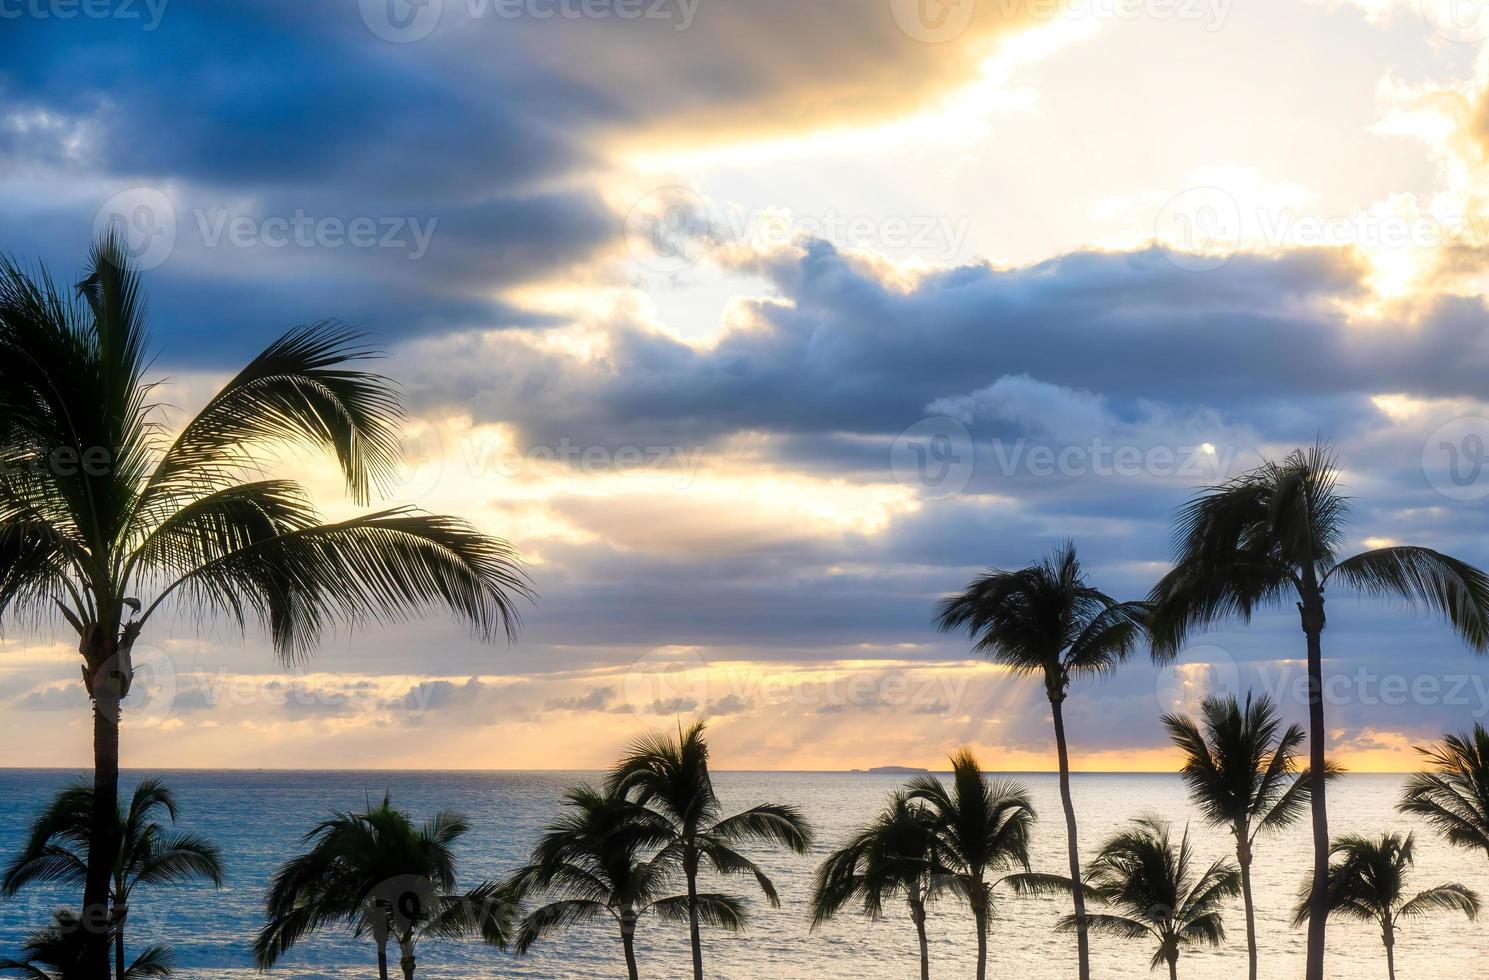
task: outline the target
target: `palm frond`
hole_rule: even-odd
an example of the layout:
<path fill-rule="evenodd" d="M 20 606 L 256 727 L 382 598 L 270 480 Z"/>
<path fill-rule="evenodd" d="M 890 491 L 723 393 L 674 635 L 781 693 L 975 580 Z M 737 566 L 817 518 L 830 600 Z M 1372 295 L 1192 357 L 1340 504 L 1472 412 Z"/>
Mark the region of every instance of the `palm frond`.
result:
<path fill-rule="evenodd" d="M 1471 648 L 1480 653 L 1489 652 L 1489 577 L 1475 566 L 1428 548 L 1408 546 L 1397 546 L 1365 552 L 1344 560 L 1330 570 L 1327 577 L 1334 578 L 1368 595 L 1396 597 L 1434 610 L 1443 615 Z"/>

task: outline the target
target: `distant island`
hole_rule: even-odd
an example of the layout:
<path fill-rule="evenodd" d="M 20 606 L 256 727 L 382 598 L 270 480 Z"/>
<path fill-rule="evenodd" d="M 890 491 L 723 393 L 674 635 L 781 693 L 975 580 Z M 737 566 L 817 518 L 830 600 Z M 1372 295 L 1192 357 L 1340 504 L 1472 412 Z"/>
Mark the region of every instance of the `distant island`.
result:
<path fill-rule="evenodd" d="M 926 774 L 931 771 L 925 768 L 898 766 L 881 766 L 867 769 L 852 769 L 851 772 L 856 773 L 881 774 Z"/>

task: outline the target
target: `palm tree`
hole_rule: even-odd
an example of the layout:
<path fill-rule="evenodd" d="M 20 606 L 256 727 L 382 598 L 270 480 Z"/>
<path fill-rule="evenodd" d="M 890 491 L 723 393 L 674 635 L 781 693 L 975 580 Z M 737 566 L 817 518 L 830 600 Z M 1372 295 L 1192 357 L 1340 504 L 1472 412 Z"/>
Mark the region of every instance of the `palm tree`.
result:
<path fill-rule="evenodd" d="M 1115 834 L 1103 846 L 1091 867 L 1090 884 L 1095 895 L 1115 911 L 1088 917 L 1092 931 L 1130 940 L 1150 939 L 1158 942 L 1149 969 L 1166 963 L 1171 980 L 1176 980 L 1178 957 L 1183 949 L 1202 945 L 1219 946 L 1225 937 L 1221 907 L 1240 890 L 1239 872 L 1225 859 L 1217 860 L 1199 873 L 1187 828 L 1179 843 L 1173 841 L 1169 824 L 1149 816 L 1135 821 L 1132 829 Z M 1058 926 L 1066 932 L 1076 927 L 1075 917 L 1067 915 Z"/>
<path fill-rule="evenodd" d="M 1441 744 L 1430 749 L 1419 749 L 1429 763 L 1429 770 L 1413 775 L 1406 788 L 1398 810 L 1422 816 L 1453 845 L 1489 853 L 1489 734 L 1482 725 L 1476 723 L 1471 734 L 1445 735 Z"/>
<path fill-rule="evenodd" d="M 133 682 L 132 648 L 153 615 L 166 605 L 189 608 L 198 621 L 221 616 L 242 627 L 250 618 L 264 624 L 281 659 L 298 662 L 312 652 L 323 629 L 335 622 L 391 622 L 428 606 L 449 607 L 483 637 L 514 627 L 513 600 L 528 591 L 514 549 L 458 520 L 397 508 L 324 524 L 299 485 L 257 475 L 286 444 L 324 447 L 336 458 L 354 502 L 365 503 L 374 489 L 388 486 L 399 462 L 400 405 L 390 382 L 355 365 L 373 354 L 352 331 L 325 322 L 289 331 L 259 354 L 171 436 L 147 370 L 150 364 L 141 284 L 119 239 L 97 241 L 75 297 L 42 272 L 32 277 L 8 260 L 0 260 L 0 623 L 36 623 L 58 613 L 78 636 L 84 686 L 93 703 L 94 799 L 82 917 L 90 926 L 84 949 L 93 977 L 108 973 L 108 938 L 93 923 L 104 921 L 118 834 L 119 710 Z"/>
<path fill-rule="evenodd" d="M 1078 834 L 1070 787 L 1068 750 L 1062 708 L 1074 678 L 1109 673 L 1128 656 L 1143 632 L 1144 607 L 1138 603 L 1119 603 L 1089 585 L 1081 569 L 1073 543 L 1067 543 L 1033 566 L 1014 571 L 993 570 L 975 580 L 961 593 L 941 601 L 935 624 L 944 632 L 966 630 L 975 640 L 974 649 L 1018 672 L 1042 676 L 1051 708 L 1056 742 L 1060 790 L 1066 825 L 1071 888 L 1075 913 L 1080 980 L 1090 979 L 1088 937 L 1084 927 L 1085 897 L 1075 883 L 1081 881 Z"/>
<path fill-rule="evenodd" d="M 174 824 L 178 811 L 173 792 L 159 779 L 145 779 L 135 788 L 128 812 L 117 813 L 120 847 L 112 869 L 109 899 L 117 977 L 126 976 L 125 930 L 132 894 L 139 887 L 167 885 L 201 879 L 221 888 L 223 873 L 220 852 L 211 841 L 197 834 L 171 832 L 155 819 L 161 812 Z M 28 884 L 39 882 L 82 885 L 88 868 L 86 856 L 93 809 L 93 789 L 81 781 L 61 791 L 33 823 L 22 851 L 14 858 L 0 879 L 0 892 L 9 897 Z"/>
<path fill-rule="evenodd" d="M 1438 911 L 1459 911 L 1472 920 L 1478 914 L 1479 900 L 1475 892 L 1462 884 L 1448 883 L 1424 891 L 1409 899 L 1404 898 L 1407 874 L 1414 861 L 1414 836 L 1386 833 L 1376 840 L 1350 835 L 1336 838 L 1330 854 L 1339 859 L 1330 863 L 1324 899 L 1325 914 L 1379 924 L 1387 958 L 1388 976 L 1395 980 L 1394 959 L 1395 934 L 1402 921 Z M 1294 926 L 1307 922 L 1316 909 L 1311 878 L 1303 883 L 1294 919 Z"/>
<path fill-rule="evenodd" d="M 1029 872 L 1029 841 L 1036 814 L 1025 789 L 1010 781 L 988 782 L 970 751 L 964 748 L 951 756 L 952 776 L 950 789 L 934 776 L 917 777 L 907 785 L 909 799 L 923 802 L 931 814 L 935 871 L 934 887 L 948 890 L 966 900 L 973 914 L 977 936 L 977 980 L 985 980 L 988 932 L 996 887 L 1005 883 L 1019 894 L 1070 892 L 1071 880 L 1057 876 Z M 988 876 L 1012 868 L 1024 869 L 989 880 Z"/>
<path fill-rule="evenodd" d="M 83 980 L 93 975 L 83 966 L 85 930 L 74 912 L 58 910 L 50 926 L 33 932 L 27 937 L 19 960 L 0 959 L 0 972 L 16 973 L 30 980 Z M 119 973 L 120 980 L 142 980 L 146 978 L 170 976 L 174 968 L 174 951 L 170 946 L 152 945 L 143 950 L 133 962 Z"/>
<path fill-rule="evenodd" d="M 254 942 L 254 958 L 260 969 L 268 969 L 306 934 L 334 924 L 350 927 L 358 937 L 370 934 L 376 945 L 380 980 L 388 980 L 387 951 L 390 939 L 398 945 L 404 980 L 412 980 L 416 965 L 415 951 L 418 939 L 426 935 L 452 936 L 474 932 L 493 945 L 505 948 L 510 938 L 513 904 L 506 890 L 489 882 L 466 894 L 457 895 L 453 845 L 469 828 L 464 816 L 444 810 L 417 828 L 386 796 L 381 804 L 362 813 L 336 812 L 301 839 L 310 850 L 283 865 L 275 874 L 266 901 L 267 922 Z"/>
<path fill-rule="evenodd" d="M 1288 827 L 1303 815 L 1310 797 L 1308 773 L 1296 773 L 1295 755 L 1306 736 L 1301 726 L 1292 725 L 1284 730 L 1274 699 L 1266 696 L 1254 701 L 1248 693 L 1244 708 L 1234 697 L 1205 699 L 1201 706 L 1203 729 L 1188 717 L 1170 714 L 1161 719 L 1174 743 L 1185 753 L 1182 775 L 1188 787 L 1190 799 L 1210 825 L 1228 828 L 1234 837 L 1246 920 L 1250 980 L 1257 979 L 1258 957 L 1251 875 L 1254 845 L 1260 834 Z"/>
<path fill-rule="evenodd" d="M 698 875 L 704 859 L 718 875 L 751 874 L 773 908 L 780 904 L 776 889 L 764 871 L 735 848 L 739 845 L 753 842 L 784 847 L 798 854 L 806 852 L 815 836 L 809 822 L 795 806 L 773 803 L 762 804 L 724 818 L 709 770 L 705 723 L 699 720 L 673 738 L 657 734 L 639 737 L 613 769 L 606 782 L 607 793 L 631 797 L 641 805 L 655 807 L 668 821 L 667 849 L 677 855 L 685 879 L 694 980 L 703 980 L 700 926 L 706 903 L 698 891 Z"/>
<path fill-rule="evenodd" d="M 926 905 L 942 872 L 937 862 L 935 826 L 933 813 L 902 790 L 891 797 L 888 806 L 868 825 L 827 857 L 817 871 L 813 892 L 811 929 L 815 929 L 850 904 L 860 904 L 862 913 L 875 920 L 882 916 L 885 902 L 902 895 L 909 907 L 918 936 L 921 980 L 929 979 L 929 955 L 926 928 Z"/>
<path fill-rule="evenodd" d="M 1233 618 L 1248 621 L 1255 610 L 1296 598 L 1307 646 L 1309 687 L 1310 783 L 1314 856 L 1314 900 L 1320 903 L 1309 923 L 1306 980 L 1323 980 L 1329 840 L 1325 792 L 1326 777 L 1321 635 L 1325 627 L 1324 595 L 1330 580 L 1370 595 L 1392 597 L 1439 611 L 1475 651 L 1489 650 L 1489 579 L 1478 568 L 1424 547 L 1393 546 L 1340 559 L 1350 502 L 1338 492 L 1336 458 L 1325 446 L 1297 451 L 1281 462 L 1271 461 L 1223 485 L 1203 490 L 1181 510 L 1176 522 L 1177 554 L 1174 568 L 1152 589 L 1151 635 L 1156 659 L 1175 658 L 1189 634 Z"/>
<path fill-rule="evenodd" d="M 564 799 L 571 810 L 549 829 L 533 851 L 530 863 L 513 874 L 511 885 L 513 897 L 523 898 L 535 892 L 545 892 L 553 899 L 525 916 L 515 944 L 518 952 L 523 954 L 543 935 L 606 915 L 612 916 L 618 927 L 630 980 L 639 978 L 633 939 L 639 919 L 649 911 L 667 920 L 686 921 L 688 912 L 688 895 L 666 895 L 679 871 L 676 851 L 664 847 L 672 838 L 671 827 L 664 816 L 614 793 L 606 793 L 587 785 L 570 790 Z M 728 895 L 704 894 L 697 896 L 700 917 L 709 924 L 737 930 L 744 926 L 745 916 L 740 902 Z"/>

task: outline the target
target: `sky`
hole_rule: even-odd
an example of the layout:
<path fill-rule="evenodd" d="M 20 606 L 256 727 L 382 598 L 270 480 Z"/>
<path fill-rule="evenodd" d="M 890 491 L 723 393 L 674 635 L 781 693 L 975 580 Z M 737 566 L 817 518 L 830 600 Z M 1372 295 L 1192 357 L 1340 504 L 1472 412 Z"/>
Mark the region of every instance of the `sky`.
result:
<path fill-rule="evenodd" d="M 1094 584 L 1118 598 L 1140 598 L 1167 568 L 1172 513 L 1193 492 L 1321 438 L 1335 444 L 1353 509 L 1348 548 L 1417 543 L 1489 564 L 1489 314 L 1485 298 L 1489 213 L 1489 8 L 1471 0 L 409 0 L 187 4 L 184 0 L 0 0 L 0 251 L 71 277 L 99 232 L 120 229 L 145 273 L 159 398 L 175 425 L 265 344 L 295 325 L 335 317 L 370 333 L 408 403 L 407 465 L 388 502 L 460 515 L 521 548 L 537 592 L 515 644 L 480 644 L 445 619 L 335 634 L 305 666 L 279 665 L 263 637 L 181 615 L 152 625 L 135 652 L 142 671 L 124 728 L 126 767 L 599 769 L 639 734 L 707 717 L 721 769 L 842 769 L 894 764 L 932 767 L 967 744 L 994 770 L 1053 769 L 1050 713 L 1040 683 L 1011 675 L 931 626 L 934 603 L 988 567 L 1021 567 L 1072 538 Z M 1351 769 L 1410 770 L 1415 746 L 1489 716 L 1489 670 L 1431 616 L 1332 594 L 1325 644 L 1330 753 Z M 1304 642 L 1293 610 L 1195 637 L 1175 666 L 1159 669 L 1141 652 L 1112 677 L 1077 684 L 1065 709 L 1076 770 L 1172 769 L 1160 718 L 1214 693 L 1267 693 L 1302 721 Z M 0 766 L 86 766 L 91 728 L 74 646 L 55 627 L 0 635 Z M 274 467 L 309 484 L 327 515 L 354 513 L 329 462 L 286 451 Z"/>

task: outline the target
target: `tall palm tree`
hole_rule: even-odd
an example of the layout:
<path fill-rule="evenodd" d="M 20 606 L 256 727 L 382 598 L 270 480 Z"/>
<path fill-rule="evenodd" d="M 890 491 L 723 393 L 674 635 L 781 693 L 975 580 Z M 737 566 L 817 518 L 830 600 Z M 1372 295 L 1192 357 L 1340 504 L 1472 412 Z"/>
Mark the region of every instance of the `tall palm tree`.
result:
<path fill-rule="evenodd" d="M 1089 916 L 1090 928 L 1096 932 L 1130 940 L 1152 939 L 1158 943 L 1150 963 L 1150 970 L 1166 963 L 1171 980 L 1176 980 L 1178 958 L 1183 949 L 1204 945 L 1219 946 L 1224 939 L 1222 908 L 1240 889 L 1239 872 L 1224 858 L 1199 871 L 1187 828 L 1180 841 L 1174 842 L 1168 823 L 1149 817 L 1134 821 L 1134 827 L 1110 837 L 1092 863 L 1089 883 L 1097 897 L 1115 911 Z M 1076 927 L 1074 916 L 1066 916 L 1058 928 L 1068 931 Z"/>
<path fill-rule="evenodd" d="M 84 980 L 92 976 L 83 964 L 85 930 L 74 912 L 60 910 L 55 912 L 52 924 L 31 933 L 25 941 L 20 960 L 0 959 L 0 973 L 15 973 L 29 980 Z M 127 968 L 121 969 L 119 976 L 122 980 L 137 980 L 168 976 L 174 971 L 175 953 L 170 946 L 152 945 L 145 948 Z"/>
<path fill-rule="evenodd" d="M 286 445 L 322 447 L 335 456 L 355 503 L 388 485 L 399 462 L 400 404 L 389 381 L 356 365 L 373 354 L 357 335 L 331 322 L 294 329 L 269 345 L 172 435 L 152 381 L 142 286 L 122 242 L 110 236 L 94 244 L 86 276 L 72 294 L 43 273 L 32 275 L 0 259 L 0 623 L 36 624 L 58 613 L 78 636 L 84 687 L 93 704 L 94 806 L 82 918 L 90 927 L 84 950 L 94 977 L 107 975 L 108 945 L 104 929 L 112 864 L 118 849 L 117 799 L 120 707 L 133 682 L 132 648 L 155 613 L 173 607 L 189 609 L 195 622 L 219 616 L 242 627 L 250 618 L 264 624 L 281 659 L 298 662 L 312 652 L 323 629 L 335 622 L 391 621 L 432 605 L 450 608 L 484 637 L 513 628 L 513 599 L 527 591 L 514 549 L 460 521 L 399 507 L 325 524 L 297 483 L 258 475 Z"/>
<path fill-rule="evenodd" d="M 632 797 L 640 805 L 653 807 L 667 819 L 669 839 L 666 847 L 677 855 L 686 884 L 689 928 L 695 980 L 703 980 L 700 925 L 706 904 L 698 891 L 698 876 L 704 860 L 719 875 L 751 874 L 772 906 L 780 905 L 776 889 L 765 872 L 736 849 L 740 844 L 759 843 L 784 847 L 798 854 L 806 852 L 815 837 L 811 825 L 795 806 L 768 802 L 724 818 L 712 783 L 704 722 L 698 721 L 674 737 L 657 734 L 639 737 L 611 772 L 605 785 L 608 793 Z"/>
<path fill-rule="evenodd" d="M 220 888 L 224 877 L 220 851 L 211 841 L 200 835 L 170 831 L 156 820 L 161 813 L 173 824 L 179 813 L 174 795 L 160 779 L 143 779 L 134 790 L 128 811 L 117 812 L 120 847 L 112 868 L 109 898 L 115 956 L 115 976 L 127 975 L 125 933 L 132 895 L 137 888 L 167 885 L 200 879 Z M 61 791 L 34 821 L 24 846 L 7 867 L 0 881 L 0 892 L 9 897 L 28 884 L 42 882 L 81 885 L 85 878 L 94 793 L 91 786 L 81 781 Z"/>
<path fill-rule="evenodd" d="M 1056 741 L 1060 791 L 1066 826 L 1070 882 L 1081 882 L 1078 833 L 1070 787 L 1068 750 L 1062 709 L 1073 679 L 1110 672 L 1129 655 L 1142 634 L 1145 609 L 1140 603 L 1120 603 L 1091 586 L 1084 576 L 1073 543 L 1067 543 L 1038 563 L 1016 571 L 993 570 L 975 580 L 961 593 L 942 600 L 935 623 L 944 632 L 966 630 L 975 640 L 974 649 L 1018 672 L 1042 677 L 1050 704 Z M 1084 923 L 1085 904 L 1082 889 L 1072 884 L 1080 980 L 1090 979 L 1088 938 Z"/>
<path fill-rule="evenodd" d="M 1306 811 L 1310 795 L 1308 774 L 1296 772 L 1296 753 L 1306 736 L 1300 725 L 1283 728 L 1275 701 L 1267 695 L 1254 701 L 1249 693 L 1243 707 L 1234 697 L 1205 699 L 1201 706 L 1203 729 L 1190 717 L 1168 714 L 1162 720 L 1174 743 L 1185 753 L 1182 775 L 1188 787 L 1190 799 L 1210 825 L 1229 829 L 1234 837 L 1246 920 L 1250 980 L 1258 978 L 1258 955 L 1251 873 L 1255 842 L 1260 835 L 1292 825 Z"/>
<path fill-rule="evenodd" d="M 817 870 L 813 891 L 811 928 L 815 929 L 850 904 L 860 905 L 862 913 L 873 919 L 881 918 L 886 901 L 902 896 L 908 905 L 918 936 L 921 980 L 929 980 L 929 954 L 926 927 L 926 907 L 943 869 L 938 865 L 934 815 L 924 804 L 912 799 L 906 791 L 895 792 L 885 809 L 866 827 L 854 834 L 844 845 L 830 854 Z"/>
<path fill-rule="evenodd" d="M 1409 899 L 1405 898 L 1406 877 L 1414 861 L 1414 836 L 1388 833 L 1374 840 L 1352 835 L 1340 837 L 1333 842 L 1330 854 L 1338 859 L 1330 863 L 1324 899 L 1325 914 L 1379 925 L 1386 952 L 1389 979 L 1395 980 L 1394 949 L 1396 932 L 1403 920 L 1441 911 L 1458 911 L 1473 920 L 1479 911 L 1479 898 L 1475 892 L 1462 884 L 1448 883 L 1421 892 Z M 1307 922 L 1315 907 L 1311 877 L 1303 882 L 1293 924 L 1301 925 Z"/>
<path fill-rule="evenodd" d="M 1036 815 L 1026 790 L 1011 781 L 987 781 L 972 753 L 964 748 L 951 756 L 952 774 L 950 789 L 934 776 L 917 777 L 907 785 L 909 799 L 923 802 L 930 812 L 934 839 L 935 887 L 948 890 L 966 900 L 973 914 L 977 938 L 976 980 L 985 980 L 988 933 L 996 887 L 1006 884 L 1019 894 L 1070 892 L 1072 881 L 1063 877 L 1029 872 L 1029 842 Z M 992 879 L 988 876 L 1017 868 L 1023 869 Z"/>
<path fill-rule="evenodd" d="M 505 889 L 489 882 L 466 894 L 457 894 L 453 843 L 469 830 L 464 816 L 443 810 L 419 827 L 385 797 L 381 804 L 362 813 L 336 812 L 301 839 L 310 850 L 284 864 L 274 875 L 266 901 L 267 922 L 254 941 L 254 958 L 260 969 L 268 969 L 306 934 L 335 924 L 351 928 L 356 936 L 370 935 L 376 946 L 380 980 L 388 980 L 388 942 L 397 943 L 404 980 L 412 980 L 416 966 L 415 948 L 420 937 L 428 935 L 451 936 L 475 932 L 494 946 L 505 947 L 510 940 L 513 903 Z"/>
<path fill-rule="evenodd" d="M 1325 791 L 1326 778 L 1321 636 L 1325 626 L 1325 589 L 1331 582 L 1369 595 L 1397 598 L 1441 612 L 1474 651 L 1489 651 L 1489 577 L 1475 567 L 1431 549 L 1409 546 L 1388 547 L 1340 558 L 1350 502 L 1338 492 L 1336 459 L 1327 447 L 1298 450 L 1281 462 L 1271 461 L 1223 485 L 1202 490 L 1180 512 L 1176 522 L 1177 553 L 1174 568 L 1151 590 L 1153 655 L 1161 661 L 1174 658 L 1190 634 L 1230 619 L 1249 620 L 1254 611 L 1295 598 L 1306 638 L 1309 682 L 1310 780 L 1314 859 L 1314 900 L 1320 903 L 1309 923 L 1306 980 L 1323 980 L 1329 839 Z"/>
<path fill-rule="evenodd" d="M 1426 758 L 1430 769 L 1412 776 L 1397 809 L 1424 817 L 1448 842 L 1457 846 L 1489 853 L 1489 731 L 1476 723 L 1471 733 L 1444 736 L 1441 744 L 1428 749 L 1418 749 Z"/>
<path fill-rule="evenodd" d="M 564 799 L 570 811 L 548 829 L 532 853 L 529 864 L 515 872 L 510 882 L 513 896 L 519 899 L 542 892 L 552 900 L 526 915 L 516 938 L 517 952 L 524 953 L 545 934 L 607 915 L 616 920 L 630 980 L 639 978 L 633 938 L 640 918 L 649 912 L 668 920 L 687 921 L 689 903 L 687 894 L 667 896 L 680 871 L 677 852 L 664 848 L 673 836 L 664 816 L 614 793 L 606 793 L 586 785 L 570 790 Z M 737 931 L 746 921 L 741 903 L 728 895 L 699 894 L 698 911 L 703 921 Z"/>

